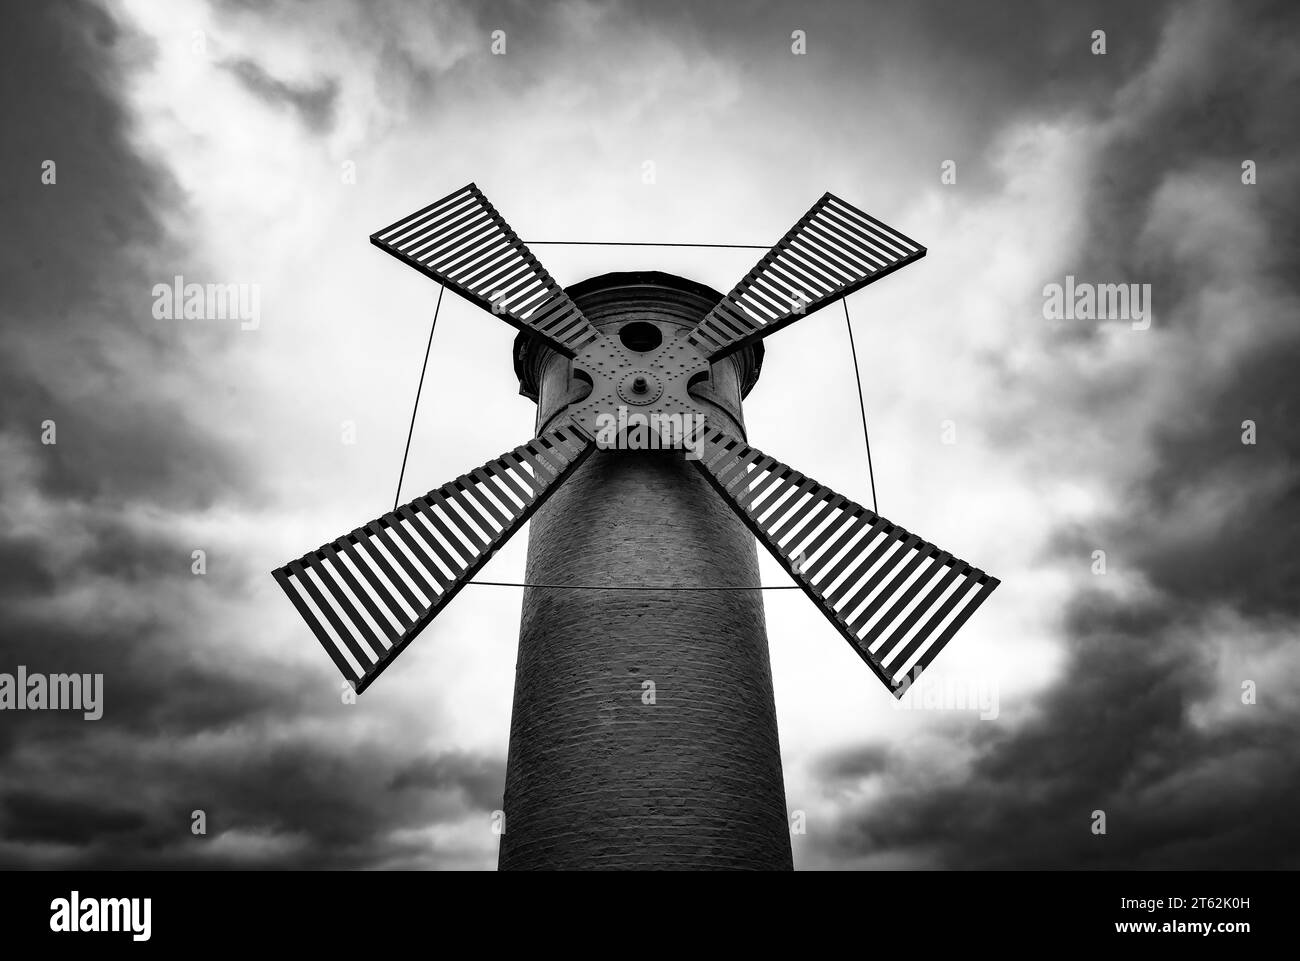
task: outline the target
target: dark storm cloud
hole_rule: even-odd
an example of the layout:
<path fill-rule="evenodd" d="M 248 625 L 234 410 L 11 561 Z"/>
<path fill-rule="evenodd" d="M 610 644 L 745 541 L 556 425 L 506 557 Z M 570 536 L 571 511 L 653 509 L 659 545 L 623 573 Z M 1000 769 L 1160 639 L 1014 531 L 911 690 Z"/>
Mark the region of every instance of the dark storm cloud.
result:
<path fill-rule="evenodd" d="M 1035 698 L 1031 719 L 1016 726 L 979 723 L 947 732 L 972 757 L 969 774 L 954 785 L 932 786 L 899 754 L 881 769 L 875 746 L 826 760 L 827 792 L 850 789 L 864 777 L 877 777 L 882 796 L 844 820 L 819 846 L 827 862 L 909 851 L 947 867 L 1294 868 L 1300 865 L 1300 832 L 1292 813 L 1300 778 L 1294 677 L 1267 668 L 1294 658 L 1299 630 L 1300 564 L 1295 561 L 1300 500 L 1300 437 L 1293 427 L 1299 407 L 1300 278 L 1294 271 L 1294 199 L 1300 195 L 1300 171 L 1290 162 L 1300 141 L 1292 116 L 1300 68 L 1293 39 L 1300 22 L 1292 5 L 1177 8 L 1140 70 L 1160 59 L 1169 72 L 1134 101 L 1117 100 L 1113 131 L 1084 197 L 1091 218 L 1073 271 L 1088 279 L 1152 283 L 1162 360 L 1186 351 L 1187 363 L 1102 374 L 1096 384 L 1075 383 L 1080 409 L 1060 415 L 1102 430 L 1131 416 L 1145 377 L 1184 376 L 1175 397 L 1153 411 L 1151 463 L 1113 493 L 1123 505 L 1119 521 L 1060 531 L 1055 548 L 1086 572 L 1092 548 L 1106 548 L 1112 576 L 1151 590 L 1081 591 L 1065 611 L 1067 650 L 1061 680 Z M 1265 232 L 1268 242 L 1260 259 L 1233 258 L 1221 245 L 1239 243 L 1210 204 L 1177 235 L 1154 243 L 1143 233 L 1164 192 L 1189 189 L 1208 170 L 1238 191 L 1234 211 Z M 1270 186 L 1240 187 L 1241 159 L 1258 158 Z M 1234 291 L 1238 310 L 1225 316 L 1206 306 L 1225 287 Z M 1237 355 L 1226 374 L 1207 361 L 1223 344 Z M 1246 679 L 1259 683 L 1259 704 L 1242 704 L 1239 686 Z M 1241 422 L 1250 418 L 1261 432 L 1255 447 L 1241 444 Z M 1107 836 L 1090 833 L 1093 810 L 1107 812 Z M 1254 331 L 1253 337 L 1222 337 L 1221 324 Z M 1242 669 L 1223 670 L 1222 660 L 1235 652 Z"/>
<path fill-rule="evenodd" d="M 885 796 L 819 842 L 838 860 L 886 852 L 939 850 L 939 866 L 957 868 L 1294 868 L 1300 865 L 1300 830 L 1290 812 L 1300 775 L 1300 753 L 1292 735 L 1299 717 L 1279 709 L 1235 703 L 1230 724 L 1203 731 L 1188 720 L 1193 703 L 1215 695 L 1212 658 L 1195 643 L 1196 617 L 1174 622 L 1166 609 L 1117 609 L 1103 597 L 1084 597 L 1071 610 L 1067 676 L 1039 699 L 1040 716 L 1011 731 L 998 724 L 978 724 L 968 735 L 976 760 L 959 783 L 937 786 L 914 774 L 901 755 L 881 773 L 873 749 L 840 755 L 827 761 L 827 790 L 849 789 L 865 774 L 880 777 Z M 1098 837 L 1090 831 L 1095 810 L 1106 811 L 1107 835 Z M 1230 704 L 1234 690 L 1217 693 Z"/>
<path fill-rule="evenodd" d="M 845 752 L 824 758 L 819 765 L 819 775 L 832 783 L 850 783 L 864 777 L 873 776 L 889 769 L 892 758 L 892 752 L 888 747 L 881 745 L 867 745 Z"/>
<path fill-rule="evenodd" d="M 184 260 L 163 226 L 162 211 L 182 207 L 185 199 L 167 174 L 127 143 L 125 114 L 114 97 L 126 64 L 153 56 L 148 42 L 121 29 L 106 12 L 91 4 L 59 3 L 18 11 L 7 21 L 8 52 L 0 61 L 6 128 L 22 135 L 5 137 L 0 194 L 7 229 L 0 236 L 0 259 L 6 279 L 0 379 L 6 386 L 0 428 L 23 444 L 39 465 L 41 485 L 53 496 L 116 502 L 142 495 L 169 506 L 207 506 L 223 493 L 258 490 L 254 479 L 184 411 L 150 398 L 151 371 L 190 364 L 194 349 L 151 318 L 152 286 Z M 57 445 L 39 446 L 40 426 L 47 418 L 57 424 Z M 41 184 L 42 163 L 55 162 L 56 184 Z"/>
<path fill-rule="evenodd" d="M 12 672 L 20 663 L 33 672 L 104 674 L 104 718 L 94 723 L 68 726 L 41 712 L 8 714 L 4 723 L 23 728 L 25 744 L 41 743 L 44 751 L 57 752 L 62 742 L 92 752 L 101 736 L 168 737 L 177 739 L 241 724 L 269 723 L 295 714 L 300 694 L 284 679 L 274 679 L 257 660 L 197 666 L 188 662 L 187 653 L 197 638 L 185 635 L 185 616 L 175 617 L 144 605 L 138 613 L 98 618 L 81 618 L 50 613 L 28 614 L 14 608 L 5 617 L 4 671 Z M 98 587 L 107 604 L 114 600 L 128 604 L 141 587 L 111 583 Z M 148 588 L 181 603 L 186 594 L 186 584 L 160 579 Z M 199 623 L 199 612 L 187 609 L 193 623 Z"/>
<path fill-rule="evenodd" d="M 1122 108 L 1135 122 L 1113 139 L 1100 161 L 1089 197 L 1088 233 L 1083 239 L 1079 274 L 1112 276 L 1117 270 L 1158 286 L 1166 306 L 1194 298 L 1210 278 L 1184 269 L 1165 247 L 1141 244 L 1139 235 L 1157 191 L 1173 174 L 1206 171 L 1233 180 L 1240 176 L 1242 160 L 1252 158 L 1267 175 L 1260 191 L 1242 193 L 1239 202 L 1266 225 L 1273 242 L 1273 258 L 1256 265 L 1261 278 L 1274 277 L 1290 286 L 1300 234 L 1291 204 L 1278 202 L 1293 192 L 1298 178 L 1291 159 L 1297 139 L 1294 122 L 1297 44 L 1293 34 L 1300 21 L 1293 4 L 1260 2 L 1237 5 L 1231 13 L 1202 5 L 1185 6 L 1148 51 L 1145 66 L 1162 56 L 1169 79 Z M 1207 208 L 1195 228 L 1209 235 L 1225 226 L 1216 222 L 1215 211 Z M 1186 325 L 1195 313 L 1165 308 L 1165 323 Z M 1211 36 L 1200 35 L 1201 23 L 1218 21 L 1225 27 Z M 1248 318 L 1215 318 L 1218 323 L 1240 323 Z M 1234 242 L 1227 233 L 1220 235 L 1225 245 Z"/>
<path fill-rule="evenodd" d="M 184 220 L 187 198 L 160 166 L 134 148 L 120 94 L 130 70 L 155 56 L 150 44 L 95 5 L 25 5 L 6 16 L 5 56 L 0 58 L 0 105 L 6 130 L 0 191 L 6 226 L 0 240 L 3 277 L 0 428 L 0 513 L 11 520 L 0 529 L 0 671 L 103 673 L 103 718 L 92 722 L 68 712 L 5 712 L 0 719 L 0 864 L 27 866 L 344 866 L 422 863 L 436 847 L 418 839 L 393 841 L 392 831 L 417 831 L 442 818 L 461 818 L 489 797 L 500 763 L 464 755 L 438 768 L 438 781 L 398 792 L 388 786 L 418 759 L 384 739 L 351 745 L 301 721 L 315 711 L 345 727 L 336 695 L 321 698 L 321 678 L 272 668 L 259 649 L 222 657 L 222 636 L 251 576 L 223 534 L 210 535 L 212 550 L 237 558 L 199 579 L 191 574 L 189 521 L 206 510 L 263 504 L 268 496 L 258 471 L 231 448 L 203 404 L 208 351 L 222 349 L 217 335 L 181 330 L 151 317 L 152 286 L 203 266 L 164 225 Z M 302 89 L 278 83 L 245 64 L 236 73 L 261 95 L 286 101 L 315 129 L 329 125 L 336 93 L 332 84 Z M 209 835 L 190 835 L 190 813 L 208 811 Z M 57 424 L 57 445 L 40 443 L 43 420 Z M 56 183 L 41 184 L 42 161 L 56 161 Z"/>
<path fill-rule="evenodd" d="M 333 123 L 338 92 L 338 82 L 332 78 L 323 80 L 314 86 L 292 84 L 273 77 L 260 65 L 251 60 L 239 59 L 222 65 L 237 77 L 249 91 L 271 104 L 286 104 L 296 111 L 306 125 L 317 133 L 327 130 Z"/>
<path fill-rule="evenodd" d="M 411 789 L 438 790 L 463 790 L 474 808 L 492 810 L 499 807 L 505 776 L 505 764 L 497 760 L 456 752 L 429 759 L 422 759 L 398 771 L 390 784 L 391 789 L 397 791 Z"/>
<path fill-rule="evenodd" d="M 1226 604 L 1255 618 L 1300 618 L 1300 560 L 1295 549 L 1300 542 L 1300 434 L 1294 427 L 1300 404 L 1296 373 L 1300 368 L 1300 330 L 1279 343 L 1265 340 L 1237 365 L 1233 379 L 1215 389 L 1196 391 L 1188 417 L 1163 429 L 1158 440 L 1159 461 L 1133 522 L 1131 556 L 1157 588 L 1176 605 Z M 1250 492 L 1242 502 L 1229 495 L 1228 506 L 1215 514 L 1208 534 L 1185 536 L 1183 527 L 1203 528 L 1207 518 L 1187 515 L 1204 493 L 1219 490 L 1229 493 Z M 1258 442 L 1251 447 L 1240 443 L 1242 421 L 1254 420 Z"/>
<path fill-rule="evenodd" d="M 34 794 L 19 790 L 4 797 L 0 818 L 7 833 L 33 841 L 51 841 L 76 844 L 84 844 L 110 835 L 140 830 L 146 821 L 138 812 L 112 806 L 102 798 L 75 800 L 66 797 Z"/>
<path fill-rule="evenodd" d="M 495 801 L 480 810 L 470 799 L 477 788 L 460 782 L 452 771 L 437 784 L 399 791 L 384 790 L 393 776 L 392 763 L 408 766 L 419 763 L 412 758 L 392 759 L 388 745 L 372 742 L 338 745 L 302 741 L 268 744 L 251 739 L 224 754 L 195 757 L 151 757 L 144 753 L 112 758 L 118 767 L 70 787 L 11 790 L 0 804 L 0 849 L 15 866 L 39 866 L 43 856 L 15 843 L 6 850 L 4 840 L 73 846 L 78 864 L 88 867 L 262 867 L 341 868 L 375 867 L 386 863 L 427 865 L 441 856 L 457 858 L 466 852 L 401 835 L 440 821 L 470 818 L 466 839 L 491 837 L 490 809 L 499 806 L 500 770 Z M 499 762 L 463 757 L 467 771 L 499 769 Z M 165 785 L 165 791 L 120 793 L 123 783 Z M 208 834 L 200 836 L 190 832 L 193 811 L 204 812 Z"/>

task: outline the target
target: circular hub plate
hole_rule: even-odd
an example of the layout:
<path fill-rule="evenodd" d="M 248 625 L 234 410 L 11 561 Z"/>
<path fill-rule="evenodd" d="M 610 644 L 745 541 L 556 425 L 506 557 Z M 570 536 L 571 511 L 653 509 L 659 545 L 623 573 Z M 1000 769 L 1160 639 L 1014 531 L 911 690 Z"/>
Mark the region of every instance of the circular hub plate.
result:
<path fill-rule="evenodd" d="M 620 380 L 617 390 L 619 397 L 626 403 L 638 406 L 645 406 L 653 403 L 659 399 L 663 392 L 662 384 L 656 376 L 647 370 L 635 370 L 628 373 Z M 642 382 L 639 386 L 638 379 Z"/>

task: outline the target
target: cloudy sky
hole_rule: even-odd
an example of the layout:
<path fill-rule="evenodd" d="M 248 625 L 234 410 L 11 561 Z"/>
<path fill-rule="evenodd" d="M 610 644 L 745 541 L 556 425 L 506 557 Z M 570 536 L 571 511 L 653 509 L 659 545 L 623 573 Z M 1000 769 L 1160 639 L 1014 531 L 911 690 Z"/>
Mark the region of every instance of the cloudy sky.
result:
<path fill-rule="evenodd" d="M 49 712 L 0 713 L 0 865 L 495 868 L 520 598 L 515 589 L 468 588 L 357 705 L 341 704 L 338 676 L 268 574 L 274 566 L 390 507 L 437 286 L 368 245 L 369 233 L 472 179 L 527 239 L 772 243 L 827 189 L 925 243 L 928 258 L 848 300 L 861 356 L 881 512 L 1004 580 L 927 677 L 998 699 L 996 719 L 968 710 L 901 709 L 799 592 L 769 592 L 766 600 L 789 808 L 806 812 L 807 833 L 792 839 L 798 868 L 1299 867 L 1300 707 L 1298 526 L 1300 314 L 1297 129 L 1300 17 L 1293 4 L 767 3 L 133 2 L 28 4 L 6 16 L 0 90 L 4 124 L 0 246 L 0 671 L 104 673 L 104 718 Z M 529 439 L 534 411 L 511 377 L 511 329 L 451 297 L 441 312 L 403 492 L 410 497 Z M 751 442 L 861 502 L 870 498 L 843 314 L 829 309 L 774 336 L 747 411 Z M 535 249 L 562 285 L 612 270 L 655 267 L 727 290 L 754 262 L 754 251 L 544 246 Z M 1043 287 L 1065 280 L 1152 285 L 1153 323 L 1045 319 Z M 260 285 L 260 323 L 154 318 L 152 287 L 181 274 L 187 281 Z M 520 536 L 484 570 L 493 580 L 521 580 L 525 539 Z M 208 835 L 191 835 L 190 813 L 206 811 Z M 505 30 L 506 55 L 490 54 L 492 31 Z M 791 53 L 792 31 L 806 31 L 807 54 Z M 207 574 L 192 574 L 192 551 L 206 552 Z"/>

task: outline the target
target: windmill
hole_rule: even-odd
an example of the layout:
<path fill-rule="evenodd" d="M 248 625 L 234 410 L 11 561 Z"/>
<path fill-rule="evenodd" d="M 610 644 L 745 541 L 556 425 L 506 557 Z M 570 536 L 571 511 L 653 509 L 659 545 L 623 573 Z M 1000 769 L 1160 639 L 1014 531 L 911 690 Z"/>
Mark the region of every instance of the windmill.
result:
<path fill-rule="evenodd" d="M 737 518 L 762 543 L 886 688 L 900 697 L 998 585 L 997 579 L 746 443 L 737 416 L 721 417 L 719 406 L 704 399 L 711 382 L 728 378 L 726 362 L 761 349 L 761 339 L 926 255 L 925 247 L 827 192 L 725 297 L 704 297 L 697 322 L 678 330 L 617 314 L 599 328 L 548 273 L 473 183 L 371 235 L 371 243 L 523 332 L 522 341 L 561 361 L 562 401 L 550 403 L 550 420 L 533 440 L 287 563 L 272 573 L 344 677 L 359 693 L 366 690 L 500 548 L 594 453 L 621 458 L 648 447 L 690 464 Z M 506 806 L 529 790 L 561 807 L 584 780 L 575 770 L 548 796 L 538 785 L 546 765 L 580 769 L 582 754 L 561 756 L 524 709 L 522 637 L 510 766 L 507 778 Z M 542 834 L 575 836 L 572 826 L 531 827 L 526 837 L 507 833 L 521 866 L 598 863 L 591 850 L 632 850 L 618 841 L 628 822 L 627 817 L 585 842 L 553 843 Z M 748 693 L 736 711 L 767 699 L 751 722 L 775 746 L 769 677 L 767 695 Z M 789 836 L 736 866 L 789 866 Z M 778 761 L 766 808 L 784 807 Z M 601 822 L 605 800 L 590 803 L 577 820 Z M 637 803 L 649 820 L 662 813 L 637 790 Z M 717 790 L 712 799 L 725 806 L 735 785 Z M 725 744 L 708 764 L 734 761 Z M 564 853 L 584 843 L 584 857 L 564 862 Z M 602 742 L 583 734 L 585 752 Z M 770 758 L 757 764 L 770 781 Z M 764 639 L 759 687 L 767 669 Z M 691 862 L 685 849 L 673 856 Z"/>

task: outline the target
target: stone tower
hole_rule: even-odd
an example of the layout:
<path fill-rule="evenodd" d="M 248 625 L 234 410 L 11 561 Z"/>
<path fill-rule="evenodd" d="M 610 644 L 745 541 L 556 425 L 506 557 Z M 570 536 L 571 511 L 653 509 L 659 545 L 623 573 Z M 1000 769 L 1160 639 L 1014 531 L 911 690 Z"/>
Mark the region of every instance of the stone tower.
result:
<path fill-rule="evenodd" d="M 759 591 L 576 590 L 535 586 L 524 591 L 499 862 L 500 869 L 586 868 L 789 869 L 792 863 L 762 597 Z M 542 585 L 746 586 L 760 583 L 755 538 L 678 451 L 596 451 L 531 519 L 526 580 Z M 659 272 L 603 274 L 566 290 L 594 326 L 632 347 L 686 335 L 723 296 L 706 286 Z M 567 407 L 586 392 L 567 360 L 525 332 L 516 339 L 515 364 L 522 393 L 538 401 L 537 433 L 562 421 Z M 720 360 L 695 393 L 719 426 L 744 438 L 742 400 L 757 380 L 763 352 L 760 342 Z"/>

